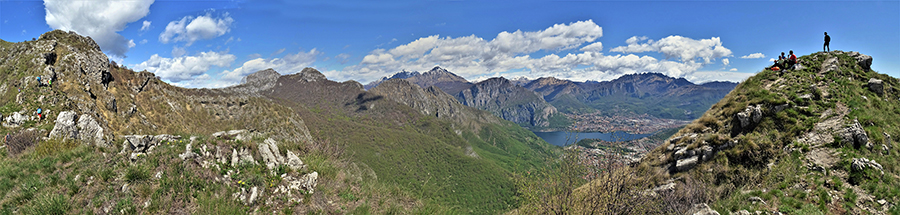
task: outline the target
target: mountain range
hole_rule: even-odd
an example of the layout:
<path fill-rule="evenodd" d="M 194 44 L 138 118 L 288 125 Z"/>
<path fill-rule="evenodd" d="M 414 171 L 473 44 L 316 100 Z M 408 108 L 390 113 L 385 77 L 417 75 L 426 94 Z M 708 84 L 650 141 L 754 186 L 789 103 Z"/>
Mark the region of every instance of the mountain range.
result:
<path fill-rule="evenodd" d="M 628 74 L 610 81 L 598 82 L 594 81 L 578 82 L 550 77 L 545 77 L 532 80 L 521 78 L 512 81 L 502 77 L 497 77 L 473 83 L 440 67 L 436 67 L 425 73 L 404 71 L 372 82 L 366 85 L 367 89 L 374 87 L 387 80 L 394 79 L 405 79 L 424 88 L 435 86 L 451 95 L 465 105 L 482 109 L 527 128 L 538 130 L 551 129 L 569 129 L 564 116 L 556 113 L 578 114 L 593 113 L 599 111 L 611 115 L 623 112 L 637 114 L 648 114 L 659 118 L 676 119 L 695 119 L 712 105 L 735 87 L 738 83 L 728 82 L 711 82 L 697 85 L 683 78 L 673 78 L 657 73 Z"/>

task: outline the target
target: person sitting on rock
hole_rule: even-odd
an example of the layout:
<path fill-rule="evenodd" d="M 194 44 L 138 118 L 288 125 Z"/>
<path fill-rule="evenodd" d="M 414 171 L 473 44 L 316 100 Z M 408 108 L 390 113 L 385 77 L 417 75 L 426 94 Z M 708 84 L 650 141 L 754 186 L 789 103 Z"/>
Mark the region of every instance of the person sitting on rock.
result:
<path fill-rule="evenodd" d="M 790 50 L 789 53 L 790 53 L 789 57 L 787 61 L 787 68 L 792 69 L 793 69 L 797 62 L 797 58 L 795 54 L 794 54 L 792 50 Z"/>
<path fill-rule="evenodd" d="M 38 108 L 37 111 L 38 120 L 41 120 L 42 118 L 42 109 L 40 108 Z"/>

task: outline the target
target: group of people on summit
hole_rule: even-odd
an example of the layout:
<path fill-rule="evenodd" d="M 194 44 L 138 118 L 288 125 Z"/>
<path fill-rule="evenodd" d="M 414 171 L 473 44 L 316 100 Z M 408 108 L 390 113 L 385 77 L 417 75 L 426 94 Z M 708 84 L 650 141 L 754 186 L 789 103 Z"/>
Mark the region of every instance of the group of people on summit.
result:
<path fill-rule="evenodd" d="M 775 64 L 769 68 L 774 71 L 778 71 L 788 69 L 793 69 L 797 62 L 797 58 L 791 49 L 789 52 L 789 56 L 786 57 L 784 52 L 781 52 L 781 54 L 775 62 Z M 830 52 L 830 41 L 831 39 L 829 35 L 825 32 L 824 42 L 823 49 L 824 52 Z"/>

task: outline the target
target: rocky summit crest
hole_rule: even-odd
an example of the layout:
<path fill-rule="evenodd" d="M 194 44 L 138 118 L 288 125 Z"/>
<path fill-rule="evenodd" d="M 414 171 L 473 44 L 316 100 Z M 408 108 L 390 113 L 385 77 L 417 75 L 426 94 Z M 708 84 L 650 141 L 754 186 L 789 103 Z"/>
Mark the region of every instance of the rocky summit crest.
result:
<path fill-rule="evenodd" d="M 900 111 L 900 91 L 898 79 L 871 70 L 872 57 L 856 52 L 831 51 L 815 53 L 800 57 L 795 68 L 779 71 L 765 70 L 747 79 L 695 121 L 685 127 L 648 155 L 637 166 L 645 171 L 656 167 L 665 171 L 668 178 L 692 178 L 705 182 L 718 201 L 712 202 L 712 207 L 721 213 L 736 212 L 740 210 L 789 212 L 794 211 L 816 211 L 827 214 L 846 213 L 870 213 L 881 214 L 899 210 L 896 202 L 900 201 L 900 191 L 888 191 L 900 186 L 900 167 L 883 165 L 898 162 L 898 147 L 896 138 L 900 133 Z M 754 199 L 769 202 L 755 205 Z M 805 208 L 804 204 L 813 204 L 812 208 Z"/>

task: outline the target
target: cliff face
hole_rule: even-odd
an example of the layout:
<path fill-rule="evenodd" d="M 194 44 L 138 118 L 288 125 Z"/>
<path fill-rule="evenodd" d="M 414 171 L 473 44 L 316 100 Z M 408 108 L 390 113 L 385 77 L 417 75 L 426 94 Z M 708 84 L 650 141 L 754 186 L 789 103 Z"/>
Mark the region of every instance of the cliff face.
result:
<path fill-rule="evenodd" d="M 597 82 L 575 82 L 553 78 L 541 78 L 528 83 L 525 87 L 541 94 L 545 100 L 564 112 L 571 113 L 601 111 L 607 111 L 617 109 L 640 114 L 649 114 L 660 118 L 679 119 L 695 119 L 704 111 L 730 91 L 738 83 L 724 82 L 713 82 L 701 85 L 697 85 L 682 78 L 673 78 L 657 73 L 628 74 L 611 81 Z"/>
<path fill-rule="evenodd" d="M 497 78 L 493 78 L 477 83 L 468 89 L 464 90 L 457 95 L 457 99 L 463 104 L 491 112 L 505 119 L 519 124 L 536 127 L 544 127 L 549 126 L 549 117 L 557 112 L 556 108 L 545 101 L 539 94 L 520 86 L 514 85 L 507 79 L 501 77 Z"/>

